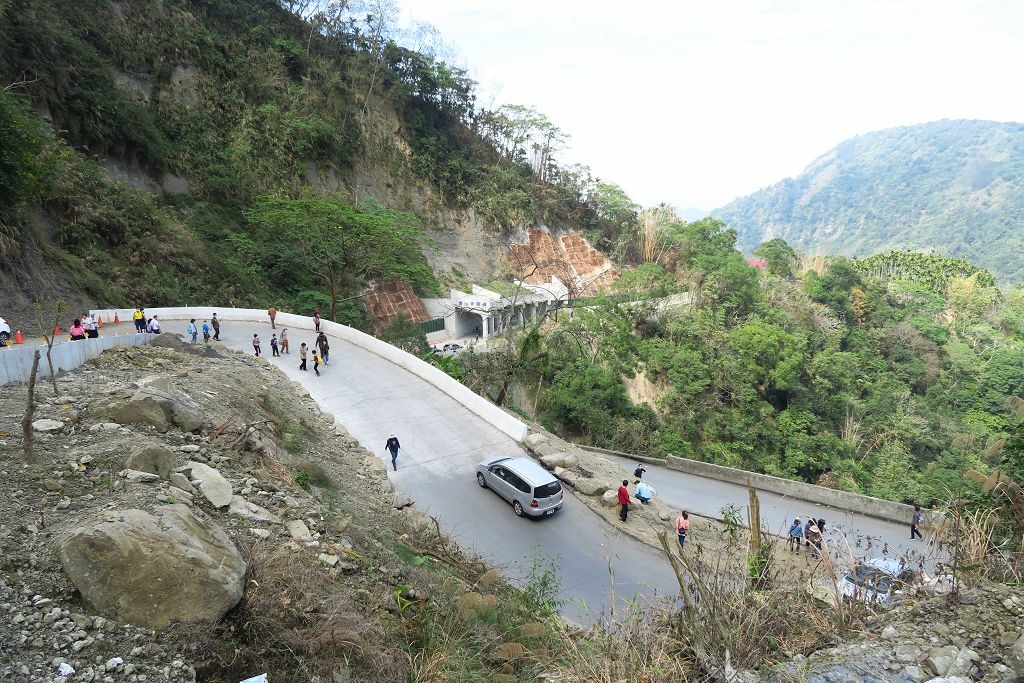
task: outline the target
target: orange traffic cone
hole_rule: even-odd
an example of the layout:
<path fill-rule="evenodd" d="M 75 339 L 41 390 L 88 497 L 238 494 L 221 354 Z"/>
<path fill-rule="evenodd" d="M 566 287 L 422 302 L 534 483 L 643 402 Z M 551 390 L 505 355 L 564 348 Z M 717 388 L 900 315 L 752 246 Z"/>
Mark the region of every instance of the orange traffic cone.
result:
<path fill-rule="evenodd" d="M 119 317 L 117 312 L 115 310 L 114 320 L 114 324 L 119 324 L 120 322 Z"/>
<path fill-rule="evenodd" d="M 19 328 L 16 332 L 15 339 L 15 344 L 22 344 L 23 342 L 22 332 Z"/>
<path fill-rule="evenodd" d="M 61 329 L 58 323 L 54 331 L 54 336 L 59 336 L 61 333 Z"/>
<path fill-rule="evenodd" d="M 97 325 L 98 329 L 102 329 L 103 327 L 103 319 L 100 315 L 97 319 Z"/>

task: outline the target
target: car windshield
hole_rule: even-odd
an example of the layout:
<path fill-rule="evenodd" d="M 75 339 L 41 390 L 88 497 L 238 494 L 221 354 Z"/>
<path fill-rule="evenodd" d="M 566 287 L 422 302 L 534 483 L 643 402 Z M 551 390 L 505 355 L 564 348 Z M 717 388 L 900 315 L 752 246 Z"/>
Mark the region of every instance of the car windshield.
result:
<path fill-rule="evenodd" d="M 536 487 L 534 494 L 535 498 L 544 498 L 556 495 L 561 491 L 561 485 L 556 481 L 540 486 Z"/>

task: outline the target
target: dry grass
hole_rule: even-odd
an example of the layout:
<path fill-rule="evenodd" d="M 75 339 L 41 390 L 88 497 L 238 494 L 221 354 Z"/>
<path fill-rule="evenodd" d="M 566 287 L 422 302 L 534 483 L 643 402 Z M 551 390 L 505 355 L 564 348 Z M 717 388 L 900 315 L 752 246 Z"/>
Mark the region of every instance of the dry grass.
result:
<path fill-rule="evenodd" d="M 240 604 L 222 623 L 207 631 L 192 628 L 179 631 L 178 637 L 189 642 L 187 646 L 208 655 L 207 664 L 200 673 L 203 680 L 236 681 L 265 671 L 275 683 L 306 683 L 317 680 L 332 681 L 338 676 L 347 681 L 409 681 L 409 662 L 405 652 L 389 646 L 386 624 L 367 618 L 367 609 L 353 603 L 343 587 L 327 578 L 322 567 L 301 554 L 257 542 L 243 550 L 249 564 L 245 594 Z M 360 679 L 360 671 L 374 672 Z"/>

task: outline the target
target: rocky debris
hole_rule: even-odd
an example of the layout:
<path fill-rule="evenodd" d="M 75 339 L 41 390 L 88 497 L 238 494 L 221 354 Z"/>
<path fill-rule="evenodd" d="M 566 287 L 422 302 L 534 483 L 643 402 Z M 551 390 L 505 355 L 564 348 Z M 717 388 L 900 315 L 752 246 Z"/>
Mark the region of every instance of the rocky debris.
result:
<path fill-rule="evenodd" d="M 203 463 L 191 461 L 187 465 L 192 483 L 215 508 L 221 508 L 230 505 L 233 496 L 231 483 L 216 469 Z"/>
<path fill-rule="evenodd" d="M 395 493 L 393 499 L 393 506 L 397 511 L 414 505 L 415 501 L 402 493 Z"/>
<path fill-rule="evenodd" d="M 313 540 L 313 535 L 305 523 L 300 520 L 291 520 L 286 523 L 286 528 L 293 539 L 299 542 L 308 542 Z"/>
<path fill-rule="evenodd" d="M 1024 679 L 1024 625 L 1015 609 L 1006 608 L 1007 601 L 1013 606 L 1024 596 L 1023 589 L 988 583 L 969 588 L 953 603 L 945 596 L 904 604 L 878 616 L 879 637 L 874 638 L 870 632 L 862 639 L 819 651 L 807 658 L 798 655 L 768 680 L 779 683 L 797 675 L 808 683 L 835 683 L 843 681 L 866 681 L 902 683 L 1011 683 Z"/>
<path fill-rule="evenodd" d="M 32 421 L 32 427 L 34 431 L 45 433 L 54 432 L 62 430 L 65 425 L 63 421 L 45 418 L 44 418 Z"/>
<path fill-rule="evenodd" d="M 124 477 L 129 483 L 154 483 L 160 481 L 160 476 L 153 473 L 130 469 L 121 472 L 120 476 Z"/>
<path fill-rule="evenodd" d="M 191 483 L 187 476 L 179 472 L 171 472 L 168 477 L 171 486 L 191 494 L 193 493 L 193 488 Z"/>
<path fill-rule="evenodd" d="M 268 510 L 243 498 L 244 497 L 236 495 L 232 497 L 228 510 L 229 513 L 253 521 L 262 522 L 281 523 L 281 518 Z"/>
<path fill-rule="evenodd" d="M 175 454 L 167 448 L 159 444 L 151 442 L 147 442 L 138 445 L 129 456 L 126 462 L 126 468 L 154 474 L 165 480 L 169 478 L 171 471 L 177 463 Z"/>
<path fill-rule="evenodd" d="M 159 432 L 165 432 L 173 425 L 188 433 L 201 428 L 205 420 L 205 412 L 190 399 L 172 388 L 167 378 L 152 378 L 138 382 L 139 388 L 127 398 L 113 401 L 100 409 L 100 414 L 119 424 L 137 424 L 154 426 Z"/>
<path fill-rule="evenodd" d="M 59 542 L 58 556 L 66 574 L 82 594 L 83 601 L 96 611 L 108 617 L 151 628 L 161 628 L 173 620 L 219 620 L 242 596 L 246 565 L 234 544 L 214 521 L 182 505 L 161 506 L 153 513 L 137 509 L 106 512 L 96 519 L 73 530 Z"/>

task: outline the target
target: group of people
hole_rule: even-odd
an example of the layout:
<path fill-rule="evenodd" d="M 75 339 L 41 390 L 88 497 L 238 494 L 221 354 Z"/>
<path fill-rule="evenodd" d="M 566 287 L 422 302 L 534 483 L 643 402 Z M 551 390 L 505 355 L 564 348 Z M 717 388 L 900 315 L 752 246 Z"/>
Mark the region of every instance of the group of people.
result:
<path fill-rule="evenodd" d="M 191 319 L 186 331 L 191 340 L 191 344 L 196 344 L 198 340 L 198 333 L 202 331 L 204 343 L 209 343 L 211 338 L 216 341 L 220 341 L 220 321 L 214 312 L 210 321 L 204 320 L 200 328 L 195 319 Z"/>
<path fill-rule="evenodd" d="M 812 558 L 818 559 L 823 546 L 826 527 L 826 520 L 809 517 L 805 523 L 800 517 L 796 517 L 788 532 L 788 545 L 790 551 L 799 554 L 801 546 L 806 546 Z"/>
<path fill-rule="evenodd" d="M 143 308 L 137 308 L 133 314 L 133 322 L 137 333 L 144 333 L 161 334 L 161 329 L 160 322 L 157 316 L 147 317 Z M 215 324 L 219 330 L 219 322 L 216 321 L 216 314 L 214 314 Z"/>
<path fill-rule="evenodd" d="M 85 339 L 98 338 L 99 334 L 99 321 L 93 314 L 86 312 L 79 318 L 75 318 L 69 331 L 70 339 L 73 341 Z"/>
<path fill-rule="evenodd" d="M 639 462 L 633 473 L 635 479 L 634 484 L 635 488 L 633 495 L 640 503 L 645 505 L 651 502 L 656 492 L 652 486 L 642 480 L 643 475 L 647 469 Z M 629 480 L 623 480 L 617 492 L 617 500 L 620 507 L 620 518 L 622 522 L 627 522 L 628 514 L 632 501 L 629 490 Z M 674 525 L 680 547 L 684 547 L 690 528 L 688 512 L 683 509 L 675 520 Z"/>
<path fill-rule="evenodd" d="M 329 340 L 324 332 L 319 332 L 311 348 L 304 342 L 299 345 L 298 352 L 300 362 L 299 370 L 308 371 L 308 360 L 311 355 L 313 365 L 313 370 L 317 376 L 320 376 L 320 365 L 326 366 L 329 362 L 330 352 Z M 283 328 L 279 336 L 275 333 L 271 335 L 270 344 L 273 357 L 279 357 L 285 354 L 290 354 L 290 348 L 287 328 Z M 252 340 L 255 356 L 259 357 L 262 353 L 261 342 L 258 333 L 254 333 Z"/>

